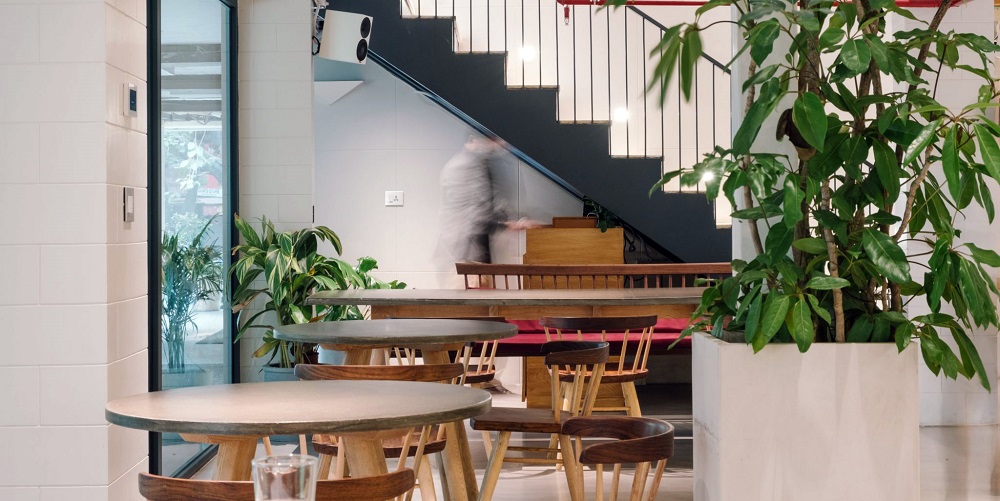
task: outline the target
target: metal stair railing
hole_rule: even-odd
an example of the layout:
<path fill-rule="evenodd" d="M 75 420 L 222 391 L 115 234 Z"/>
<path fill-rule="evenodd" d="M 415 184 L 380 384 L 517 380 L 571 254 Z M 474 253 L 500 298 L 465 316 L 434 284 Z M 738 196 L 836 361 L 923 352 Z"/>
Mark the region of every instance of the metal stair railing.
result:
<path fill-rule="evenodd" d="M 645 12 L 633 6 L 615 9 L 588 5 L 560 5 L 554 0 L 400 0 L 400 15 L 409 18 L 454 18 L 454 49 L 457 54 L 506 53 L 506 86 L 511 89 L 556 88 L 558 92 L 557 120 L 564 123 L 609 123 L 609 156 L 629 158 L 661 158 L 663 174 L 692 165 L 717 145 L 727 146 L 731 140 L 730 71 L 724 64 L 705 52 L 696 67 L 694 88 L 690 102 L 683 101 L 679 86 L 671 82 L 661 107 L 658 97 L 662 89 L 650 85 L 658 58 L 648 53 L 659 41 L 667 27 Z M 731 209 L 724 199 L 716 203 L 717 226 L 729 226 Z M 682 188 L 676 178 L 662 188 L 669 193 L 699 193 L 705 187 Z"/>

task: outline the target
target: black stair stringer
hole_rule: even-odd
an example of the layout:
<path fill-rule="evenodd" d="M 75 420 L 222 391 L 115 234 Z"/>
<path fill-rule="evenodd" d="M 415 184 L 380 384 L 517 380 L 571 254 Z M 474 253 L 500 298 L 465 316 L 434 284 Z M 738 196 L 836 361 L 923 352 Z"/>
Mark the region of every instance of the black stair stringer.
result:
<path fill-rule="evenodd" d="M 399 14 L 399 0 L 332 0 L 329 9 L 368 14 L 374 17 L 370 48 L 384 59 L 517 148 L 577 190 L 587 195 L 685 262 L 729 261 L 731 254 L 731 230 L 715 228 L 713 206 L 701 194 L 668 194 L 658 191 L 648 198 L 649 188 L 660 178 L 661 160 L 645 158 L 614 158 L 610 156 L 608 124 L 559 124 L 556 118 L 557 89 L 507 89 L 504 82 L 505 54 L 455 54 L 452 47 L 453 20 L 449 19 L 403 19 Z"/>

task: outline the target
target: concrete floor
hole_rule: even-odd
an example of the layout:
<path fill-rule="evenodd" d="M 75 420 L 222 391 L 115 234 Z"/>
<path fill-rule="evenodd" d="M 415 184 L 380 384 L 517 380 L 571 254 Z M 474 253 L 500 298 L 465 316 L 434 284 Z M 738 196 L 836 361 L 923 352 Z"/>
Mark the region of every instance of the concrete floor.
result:
<path fill-rule="evenodd" d="M 990 483 L 994 465 L 1000 460 L 997 454 L 997 441 L 1000 437 L 1000 429 L 996 426 L 977 426 L 973 427 L 926 427 L 921 429 L 921 501 L 967 501 L 1000 500 L 1000 494 L 990 495 Z M 675 425 L 675 454 L 669 463 L 656 499 L 675 501 L 691 501 L 693 497 L 690 397 L 690 386 L 658 385 L 654 387 L 638 388 L 646 415 L 667 420 Z M 550 467 L 506 465 L 501 474 L 494 501 L 570 501 L 564 475 Z M 487 462 L 480 432 L 468 430 L 474 465 L 480 478 Z M 520 399 L 516 393 L 494 395 L 494 406 L 520 406 Z M 619 499 L 627 499 L 627 489 L 631 482 L 631 471 L 624 471 Z M 295 444 L 276 446 L 276 453 L 294 453 L 297 449 Z M 515 436 L 514 441 L 548 441 L 544 436 L 519 437 Z M 210 463 L 197 477 L 210 478 L 214 464 Z M 588 493 L 594 488 L 593 472 L 587 472 Z M 258 455 L 263 455 L 263 448 L 259 446 Z"/>

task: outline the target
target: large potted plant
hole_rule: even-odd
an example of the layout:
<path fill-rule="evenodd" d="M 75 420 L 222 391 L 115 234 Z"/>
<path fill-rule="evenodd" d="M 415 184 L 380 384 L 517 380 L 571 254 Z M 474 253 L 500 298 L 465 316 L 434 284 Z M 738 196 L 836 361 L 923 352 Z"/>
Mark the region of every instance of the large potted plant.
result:
<path fill-rule="evenodd" d="M 1000 265 L 998 253 L 963 240 L 958 220 L 969 207 L 979 206 L 991 223 L 995 214 L 991 193 L 1000 177 L 1000 127 L 983 113 L 997 97 L 987 54 L 997 50 L 991 41 L 979 35 L 938 30 L 952 2 L 943 0 L 926 23 L 890 0 L 829 1 L 713 0 L 697 10 L 730 9 L 742 38 L 736 60 L 745 72 L 743 115 L 730 146 L 720 147 L 691 167 L 667 174 L 654 189 L 678 175 L 685 185 L 705 184 L 708 197 L 726 196 L 736 209 L 732 216 L 747 226 L 755 254 L 733 262 L 734 276 L 708 285 L 687 335 L 694 335 L 695 499 L 919 499 L 917 350 L 933 373 L 974 378 L 988 389 L 993 375 L 986 372 L 969 332 L 998 326 L 993 278 L 987 268 Z M 654 88 L 665 88 L 675 74 L 685 97 L 691 94 L 704 26 L 698 20 L 669 28 L 653 55 L 660 55 Z M 982 87 L 958 109 L 943 106 L 936 96 L 945 90 L 944 73 L 980 78 Z M 775 133 L 795 148 L 768 147 L 758 137 Z M 731 331 L 738 332 L 736 344 L 721 340 Z M 899 31 L 900 23 L 918 27 Z"/>
<path fill-rule="evenodd" d="M 294 365 L 314 359 L 314 346 L 302 343 L 282 341 L 273 337 L 273 326 L 326 321 L 364 319 L 363 312 L 356 306 L 336 306 L 306 305 L 306 299 L 317 291 L 356 288 L 404 288 L 406 283 L 381 281 L 370 275 L 378 263 L 370 257 L 361 258 L 354 267 L 343 260 L 322 255 L 318 250 L 321 240 L 330 243 L 338 255 L 343 251 L 339 237 L 327 227 L 321 226 L 277 233 L 272 222 L 265 217 L 261 219 L 259 232 L 236 214 L 233 220 L 245 243 L 233 247 L 233 255 L 239 257 L 228 270 L 237 283 L 230 295 L 230 303 L 234 312 L 241 314 L 249 311 L 252 315 L 239 321 L 238 340 L 251 330 L 263 330 L 261 345 L 251 354 L 255 358 L 265 358 L 265 380 L 289 378 Z M 258 307 L 252 308 L 256 300 Z"/>
<path fill-rule="evenodd" d="M 196 327 L 194 319 L 194 307 L 200 301 L 211 299 L 222 291 L 223 266 L 221 252 L 215 243 L 205 243 L 206 234 L 215 217 L 204 223 L 189 241 L 184 241 L 184 232 L 163 234 L 161 248 L 162 317 L 161 322 L 168 373 L 179 373 L 185 371 L 185 345 L 189 328 Z"/>

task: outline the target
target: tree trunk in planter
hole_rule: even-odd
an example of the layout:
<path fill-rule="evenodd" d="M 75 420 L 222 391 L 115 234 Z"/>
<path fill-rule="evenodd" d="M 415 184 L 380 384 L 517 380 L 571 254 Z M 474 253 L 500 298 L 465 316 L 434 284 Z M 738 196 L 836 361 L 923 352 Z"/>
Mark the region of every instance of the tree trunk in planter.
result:
<path fill-rule="evenodd" d="M 787 500 L 838 501 L 853 499 L 871 501 L 919 501 L 919 414 L 917 376 L 918 348 L 914 342 L 901 354 L 893 343 L 816 343 L 803 355 L 794 344 L 771 344 L 755 355 L 747 344 L 725 342 L 701 332 L 693 336 L 693 392 L 695 501 Z"/>

